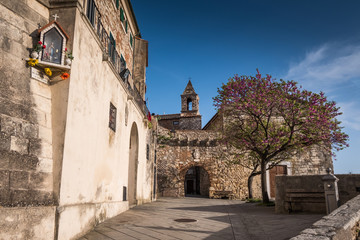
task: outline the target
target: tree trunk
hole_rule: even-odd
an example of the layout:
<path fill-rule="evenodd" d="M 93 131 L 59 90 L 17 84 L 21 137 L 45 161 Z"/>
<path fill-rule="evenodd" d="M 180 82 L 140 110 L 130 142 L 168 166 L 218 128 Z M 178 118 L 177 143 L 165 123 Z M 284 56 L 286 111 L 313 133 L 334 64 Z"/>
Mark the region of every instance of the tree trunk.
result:
<path fill-rule="evenodd" d="M 251 174 L 250 175 L 248 178 L 248 198 L 251 199 L 253 198 L 252 190 L 252 186 L 253 178 L 255 175 Z"/>
<path fill-rule="evenodd" d="M 261 160 L 261 183 L 262 193 L 263 203 L 269 203 L 269 198 L 267 190 L 266 172 L 266 164 L 265 160 Z"/>

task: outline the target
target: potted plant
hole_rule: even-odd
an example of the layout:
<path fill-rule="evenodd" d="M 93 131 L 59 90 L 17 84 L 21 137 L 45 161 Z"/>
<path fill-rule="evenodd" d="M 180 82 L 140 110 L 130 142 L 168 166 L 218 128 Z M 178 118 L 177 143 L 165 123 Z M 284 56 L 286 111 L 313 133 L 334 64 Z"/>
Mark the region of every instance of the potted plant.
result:
<path fill-rule="evenodd" d="M 46 45 L 42 45 L 44 44 L 40 41 L 37 41 L 39 42 L 35 45 L 34 46 L 31 53 L 31 58 L 36 59 L 39 57 L 39 53 L 41 50 L 46 48 Z"/>
<path fill-rule="evenodd" d="M 72 61 L 74 58 L 72 54 L 72 51 L 68 51 L 66 47 L 65 50 L 65 57 L 66 57 L 65 61 L 65 65 L 70 66 L 72 62 Z"/>

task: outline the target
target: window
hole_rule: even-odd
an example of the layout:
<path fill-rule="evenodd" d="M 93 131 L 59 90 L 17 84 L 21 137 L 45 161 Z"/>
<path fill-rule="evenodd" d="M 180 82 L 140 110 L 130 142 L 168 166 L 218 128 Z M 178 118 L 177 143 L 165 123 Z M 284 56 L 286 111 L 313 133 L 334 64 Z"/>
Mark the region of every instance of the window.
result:
<path fill-rule="evenodd" d="M 119 0 L 116 0 L 116 7 L 118 10 L 119 6 Z"/>
<path fill-rule="evenodd" d="M 149 160 L 150 159 L 149 154 L 150 156 L 150 149 L 149 144 L 147 144 L 146 149 L 146 159 Z"/>
<path fill-rule="evenodd" d="M 126 69 L 126 62 L 122 54 L 120 57 L 120 72 L 121 72 Z"/>
<path fill-rule="evenodd" d="M 120 20 L 122 24 L 123 30 L 124 28 L 125 33 L 128 33 L 128 22 L 125 16 L 125 13 L 123 8 L 120 8 Z"/>
<path fill-rule="evenodd" d="M 109 55 L 113 63 L 115 62 L 115 56 L 116 42 L 111 32 L 110 33 L 110 41 L 108 46 L 109 48 Z"/>
<path fill-rule="evenodd" d="M 125 16 L 123 8 L 120 8 L 120 19 L 123 24 L 125 20 Z"/>
<path fill-rule="evenodd" d="M 113 130 L 115 133 L 116 129 L 116 114 L 117 110 L 115 106 L 110 102 L 110 106 L 109 121 L 109 128 Z"/>
<path fill-rule="evenodd" d="M 179 125 L 179 121 L 173 121 L 173 125 Z"/>
<path fill-rule="evenodd" d="M 96 7 L 94 1 L 95 0 L 90 0 L 88 1 L 87 16 L 92 25 L 94 26 L 95 14 Z"/>

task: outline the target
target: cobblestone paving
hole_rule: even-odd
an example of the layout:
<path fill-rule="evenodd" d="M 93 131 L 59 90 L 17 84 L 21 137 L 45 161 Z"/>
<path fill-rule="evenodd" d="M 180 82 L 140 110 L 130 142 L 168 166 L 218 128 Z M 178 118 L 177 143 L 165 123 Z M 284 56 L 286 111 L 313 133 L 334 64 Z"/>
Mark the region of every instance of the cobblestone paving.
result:
<path fill-rule="evenodd" d="M 310 226 L 316 221 L 320 219 L 323 215 L 315 214 L 274 214 L 274 207 L 259 206 L 253 203 L 247 203 L 237 200 L 221 200 L 201 198 L 161 198 L 155 202 L 135 207 L 115 217 L 104 222 L 98 226 L 79 240 L 115 240 L 119 239 L 124 240 L 151 240 L 155 239 L 166 240 L 178 239 L 187 240 L 197 239 L 216 240 L 255 240 L 270 239 L 279 240 L 288 239 L 296 235 L 304 229 Z M 195 219 L 195 222 L 177 222 L 176 219 Z"/>

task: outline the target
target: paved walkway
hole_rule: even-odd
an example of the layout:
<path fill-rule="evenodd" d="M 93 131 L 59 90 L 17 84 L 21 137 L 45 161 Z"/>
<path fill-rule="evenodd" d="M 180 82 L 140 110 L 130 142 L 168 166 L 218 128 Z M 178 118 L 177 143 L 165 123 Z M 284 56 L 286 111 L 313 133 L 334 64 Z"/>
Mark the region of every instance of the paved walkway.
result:
<path fill-rule="evenodd" d="M 137 206 L 99 225 L 92 231 L 79 240 L 112 240 L 116 239 L 127 240 L 151 240 L 155 239 L 166 240 L 180 239 L 187 240 L 197 239 L 216 240 L 253 240 L 272 239 L 277 240 L 288 239 L 296 235 L 322 217 L 322 215 L 306 214 L 274 214 L 274 207 L 259 206 L 253 203 L 246 203 L 236 200 L 221 200 L 201 198 L 184 198 L 180 199 L 170 198 L 161 198 L 155 202 Z M 176 219 L 182 219 L 197 220 L 194 222 L 177 222 Z"/>

